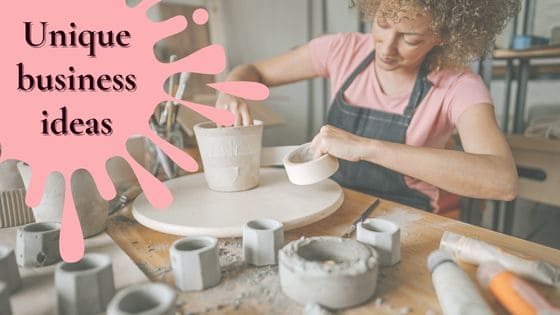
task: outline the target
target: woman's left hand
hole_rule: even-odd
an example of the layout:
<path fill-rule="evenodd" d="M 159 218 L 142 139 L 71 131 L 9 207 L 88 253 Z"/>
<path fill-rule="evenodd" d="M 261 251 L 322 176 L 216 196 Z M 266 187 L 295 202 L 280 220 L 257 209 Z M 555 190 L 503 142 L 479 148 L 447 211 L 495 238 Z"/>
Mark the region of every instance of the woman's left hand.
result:
<path fill-rule="evenodd" d="M 360 137 L 341 129 L 326 124 L 325 126 L 321 127 L 320 131 L 313 139 L 310 146 L 315 159 L 323 154 L 329 154 L 334 157 L 350 161 L 359 161 L 362 159 L 365 145 L 365 138 Z"/>

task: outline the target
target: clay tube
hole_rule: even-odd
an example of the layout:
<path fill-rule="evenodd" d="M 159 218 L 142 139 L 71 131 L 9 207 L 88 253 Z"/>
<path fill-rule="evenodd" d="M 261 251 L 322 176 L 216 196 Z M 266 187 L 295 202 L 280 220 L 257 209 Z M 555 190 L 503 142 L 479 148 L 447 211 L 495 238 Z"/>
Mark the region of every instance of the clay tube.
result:
<path fill-rule="evenodd" d="M 483 262 L 478 268 L 477 276 L 481 284 L 489 289 L 492 293 L 507 310 L 513 315 L 534 315 L 555 314 L 560 315 L 560 309 L 555 308 L 546 301 L 531 285 L 514 274 L 508 271 L 500 264 L 494 261 Z"/>
<path fill-rule="evenodd" d="M 485 261 L 497 261 L 507 269 L 517 274 L 545 284 L 555 286 L 560 288 L 560 267 L 555 266 L 547 262 L 536 260 L 513 253 L 479 240 L 446 231 L 441 238 L 440 248 L 451 253 L 454 259 L 478 265 Z"/>
<path fill-rule="evenodd" d="M 436 250 L 431 253 L 428 258 L 428 267 L 432 274 L 432 280 L 443 314 L 448 315 L 457 315 L 476 314 L 481 315 L 494 314 L 479 293 L 477 289 L 466 273 L 454 262 L 449 254 L 441 250 Z"/>

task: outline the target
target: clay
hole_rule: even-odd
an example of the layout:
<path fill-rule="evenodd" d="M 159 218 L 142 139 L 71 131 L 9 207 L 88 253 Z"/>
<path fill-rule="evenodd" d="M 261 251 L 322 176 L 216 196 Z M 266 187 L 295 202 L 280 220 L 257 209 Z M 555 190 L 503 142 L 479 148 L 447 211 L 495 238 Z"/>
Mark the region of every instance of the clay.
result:
<path fill-rule="evenodd" d="M 0 192 L 12 191 L 17 189 L 24 188 L 24 184 L 23 184 L 22 180 L 17 171 L 17 165 L 18 161 L 14 160 L 7 160 L 0 163 Z"/>
<path fill-rule="evenodd" d="M 214 122 L 205 122 L 195 125 L 194 129 L 204 169 L 204 174 L 209 187 L 211 190 L 230 192 L 247 190 L 256 187 L 259 183 L 259 174 L 261 159 L 262 139 L 263 125 L 261 121 L 254 121 L 253 126 L 225 127 L 218 128 Z"/>
<path fill-rule="evenodd" d="M 449 253 L 443 250 L 434 250 L 428 257 L 427 262 L 428 268 L 432 274 L 432 281 L 440 305 L 443 313 L 447 315 L 455 315 L 472 314 L 489 315 L 494 313 L 481 295 L 479 290 L 464 270 L 456 264 Z"/>
<path fill-rule="evenodd" d="M 559 267 L 548 262 L 539 260 L 516 253 L 511 252 L 483 241 L 458 234 L 446 230 L 442 236 L 440 243 L 440 249 L 444 250 L 450 253 L 454 259 L 470 263 L 477 265 L 490 260 L 496 261 L 511 271 L 523 276 L 542 283 L 560 288 L 560 267 Z"/>
<path fill-rule="evenodd" d="M 170 248 L 170 252 L 171 264 L 176 287 L 183 291 L 189 291 L 202 290 L 217 285 L 221 279 L 221 271 L 219 261 L 218 243 L 216 238 L 207 236 L 199 236 L 197 237 L 189 237 L 175 241 Z"/>
<path fill-rule="evenodd" d="M 313 303 L 309 303 L 304 306 L 303 315 L 332 315 L 333 313 L 324 308 L 317 304 Z"/>
<path fill-rule="evenodd" d="M 4 282 L 0 281 L 0 314 L 5 315 L 11 315 L 12 311 L 10 301 L 10 292 L 9 292 L 7 284 Z"/>
<path fill-rule="evenodd" d="M 39 267 L 51 265 L 61 260 L 59 252 L 60 224 L 56 222 L 42 222 L 29 224 L 22 227 L 17 230 L 16 245 L 16 259 L 19 266 L 24 267 Z"/>
<path fill-rule="evenodd" d="M 284 244 L 284 235 L 283 224 L 278 221 L 270 219 L 260 219 L 247 222 L 243 227 L 243 246 L 244 260 L 249 264 L 257 266 L 270 265 L 275 265 L 278 261 L 278 251 Z"/>
<path fill-rule="evenodd" d="M 81 260 L 75 263 L 67 263 L 63 262 L 57 265 L 55 271 L 55 285 L 57 293 L 58 307 L 58 311 L 60 315 L 91 315 L 100 313 L 105 311 L 109 302 L 114 295 L 115 289 L 113 277 L 112 262 L 110 256 L 102 254 L 86 254 Z"/>
<path fill-rule="evenodd" d="M 89 237 L 97 234 L 105 229 L 108 216 L 108 203 L 99 194 L 95 184 L 90 174 L 84 170 L 78 170 L 73 174 L 71 182 L 73 197 L 84 237 Z M 41 203 L 37 207 L 33 208 L 33 212 L 36 222 L 61 222 L 63 205 L 64 205 L 64 179 L 60 173 L 55 172 L 50 174 L 47 179 Z M 17 166 L 26 187 L 28 189 L 32 176 L 30 167 L 20 161 Z"/>
<path fill-rule="evenodd" d="M 322 236 L 324 237 L 301 238 L 288 244 L 281 249 L 279 255 L 279 273 L 282 290 L 288 296 L 301 304 L 314 303 L 333 309 L 339 309 L 358 305 L 367 301 L 374 295 L 377 284 L 378 270 L 378 255 L 374 249 L 355 240 L 343 238 Z"/>
<path fill-rule="evenodd" d="M 21 287 L 22 283 L 14 252 L 12 249 L 5 246 L 0 245 L 0 282 L 4 282 L 7 286 L 8 292 L 13 293 Z"/>
<path fill-rule="evenodd" d="M 363 222 L 358 223 L 357 228 L 357 240 L 363 243 L 373 246 L 379 255 L 379 260 L 380 266 L 391 266 L 399 262 L 401 254 L 400 243 L 400 227 L 396 224 L 390 221 L 382 219 L 375 218 L 373 219 L 368 219 Z"/>
<path fill-rule="evenodd" d="M 339 163 L 337 159 L 327 154 L 322 155 L 319 158 L 313 159 L 313 155 L 310 148 L 310 142 L 302 145 L 284 157 L 283 162 L 290 181 L 291 182 L 298 185 L 309 185 L 317 183 L 328 178 L 336 172 L 339 167 Z"/>
<path fill-rule="evenodd" d="M 107 311 L 107 315 L 132 315 L 136 314 L 147 315 L 175 315 L 175 306 L 177 295 L 174 290 L 164 284 L 158 283 L 148 283 L 145 284 L 129 287 L 118 292 L 108 305 Z"/>

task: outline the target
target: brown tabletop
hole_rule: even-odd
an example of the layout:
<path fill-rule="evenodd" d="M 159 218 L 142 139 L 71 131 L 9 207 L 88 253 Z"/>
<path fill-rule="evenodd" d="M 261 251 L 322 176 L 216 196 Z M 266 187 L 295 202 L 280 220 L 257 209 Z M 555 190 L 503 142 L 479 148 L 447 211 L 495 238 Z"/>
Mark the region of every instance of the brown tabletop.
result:
<path fill-rule="evenodd" d="M 477 238 L 498 246 L 560 265 L 560 251 L 534 243 L 474 226 L 382 199 L 379 206 L 369 217 L 385 217 L 401 225 L 401 261 L 396 266 L 381 268 L 376 294 L 369 302 L 361 306 L 345 310 L 343 314 L 396 314 L 409 312 L 413 314 L 441 313 L 426 263 L 428 254 L 438 247 L 443 231 L 450 231 Z M 181 293 L 178 299 L 179 309 L 185 314 L 300 314 L 302 308 L 282 293 L 277 274 L 277 266 L 255 267 L 243 264 L 240 239 L 220 239 L 220 260 L 223 278 L 218 286 L 199 292 Z M 151 230 L 137 223 L 132 217 L 129 205 L 110 217 L 107 232 L 114 240 L 153 281 L 161 281 L 173 285 L 168 249 L 172 242 L 180 237 Z M 345 188 L 345 200 L 340 209 L 330 216 L 316 223 L 286 233 L 286 242 L 303 237 L 324 235 L 343 236 L 353 221 L 377 198 Z M 556 304 L 560 303 L 560 290 L 533 283 L 539 291 Z M 474 280 L 475 266 L 463 264 L 462 266 Z M 498 311 L 503 311 L 495 302 L 489 299 L 490 304 Z"/>

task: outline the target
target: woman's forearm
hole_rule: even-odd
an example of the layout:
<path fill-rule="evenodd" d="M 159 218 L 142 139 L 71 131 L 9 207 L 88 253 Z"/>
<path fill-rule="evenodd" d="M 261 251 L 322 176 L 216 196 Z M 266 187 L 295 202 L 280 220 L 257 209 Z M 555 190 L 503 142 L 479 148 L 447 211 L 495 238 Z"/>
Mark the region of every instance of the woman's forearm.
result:
<path fill-rule="evenodd" d="M 235 67 L 228 75 L 227 78 L 228 81 L 246 81 L 261 82 L 262 84 L 262 79 L 260 74 L 258 70 L 254 65 L 250 64 L 244 64 Z"/>
<path fill-rule="evenodd" d="M 514 199 L 517 193 L 517 175 L 514 163 L 511 159 L 494 155 L 472 154 L 458 151 L 420 147 L 368 139 L 364 138 L 362 148 L 361 159 L 377 164 L 414 178 L 421 180 L 458 195 L 485 199 L 510 200 Z"/>

